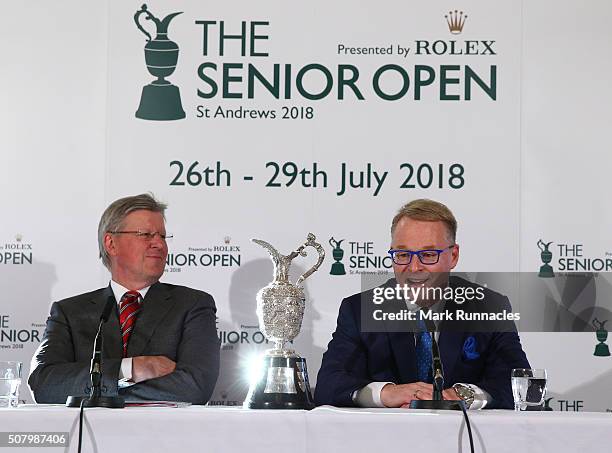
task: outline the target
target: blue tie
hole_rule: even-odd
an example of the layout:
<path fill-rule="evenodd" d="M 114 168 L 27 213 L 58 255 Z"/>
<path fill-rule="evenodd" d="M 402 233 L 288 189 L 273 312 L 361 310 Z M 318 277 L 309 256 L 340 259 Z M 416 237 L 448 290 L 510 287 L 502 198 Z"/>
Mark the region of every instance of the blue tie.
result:
<path fill-rule="evenodd" d="M 417 374 L 417 380 L 428 383 L 432 383 L 432 379 L 431 375 L 432 369 L 432 339 L 430 334 L 427 330 L 424 320 L 419 319 L 417 323 L 418 328 L 418 332 L 415 332 L 416 344 Z"/>

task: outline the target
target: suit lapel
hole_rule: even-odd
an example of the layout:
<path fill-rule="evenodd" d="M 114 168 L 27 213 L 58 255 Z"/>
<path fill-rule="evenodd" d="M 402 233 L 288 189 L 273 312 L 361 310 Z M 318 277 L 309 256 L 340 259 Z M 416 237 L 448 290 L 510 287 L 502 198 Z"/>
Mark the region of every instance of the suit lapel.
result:
<path fill-rule="evenodd" d="M 459 327 L 460 325 L 455 316 L 458 306 L 453 300 L 445 303 L 444 310 L 452 314 L 454 320 L 450 324 L 444 321 L 440 324 L 440 335 L 438 340 L 439 344 L 440 354 L 443 366 L 446 385 L 447 387 L 450 382 L 454 382 L 454 372 L 456 363 L 463 351 L 464 338 L 466 335 L 463 329 Z M 449 280 L 449 287 L 454 288 L 463 283 L 461 279 L 451 276 Z"/>
<path fill-rule="evenodd" d="M 103 327 L 103 357 L 108 358 L 115 358 L 122 357 L 122 345 L 121 336 L 118 318 L 117 302 L 115 300 L 115 308 L 111 313 L 108 320 Z M 102 291 L 99 296 L 92 299 L 90 302 L 96 306 L 91 312 L 94 317 L 93 321 L 96 329 L 98 325 L 101 313 L 109 297 L 115 299 L 110 285 Z"/>
<path fill-rule="evenodd" d="M 455 369 L 455 365 L 461 354 L 463 345 L 463 340 L 464 332 L 455 332 L 447 330 L 441 330 L 439 338 L 439 344 L 440 354 L 443 366 L 446 385 L 447 387 L 450 382 L 454 382 L 454 378 L 453 373 Z"/>
<path fill-rule="evenodd" d="M 416 352 L 414 334 L 413 332 L 388 332 L 389 340 L 396 364 L 400 374 L 401 382 L 413 382 L 417 381 Z M 461 354 L 462 350 L 464 333 L 445 330 L 442 328 L 438 340 L 441 358 L 443 365 L 446 382 L 452 382 L 455 365 Z"/>
<path fill-rule="evenodd" d="M 415 382 L 417 377 L 416 360 L 416 355 L 414 335 L 412 332 L 389 332 L 388 334 L 389 340 L 393 354 L 400 376 L 400 383 Z"/>
<path fill-rule="evenodd" d="M 401 382 L 415 382 L 417 378 L 416 355 L 415 338 L 413 332 L 392 332 L 393 328 L 389 323 L 385 321 L 385 326 L 388 332 L 389 340 L 396 364 L 400 374 Z M 441 323 L 438 341 L 446 382 L 452 382 L 455 365 L 462 351 L 464 333 L 445 329 Z"/>
<path fill-rule="evenodd" d="M 384 319 L 383 324 L 387 332 L 390 347 L 399 373 L 400 383 L 414 382 L 417 376 L 416 361 L 415 339 L 413 331 L 409 331 L 397 332 L 398 324 Z M 396 310 L 398 304 L 405 304 L 404 300 L 394 300 L 392 301 L 387 301 L 386 304 L 391 304 L 391 311 Z M 396 279 L 391 279 L 383 285 L 394 287 L 396 284 Z M 406 326 L 406 330 L 410 330 L 410 326 Z"/>
<path fill-rule="evenodd" d="M 168 291 L 164 285 L 158 282 L 151 286 L 144 299 L 142 308 L 138 315 L 137 319 L 128 344 L 128 357 L 142 356 L 146 346 L 153 335 L 157 327 L 163 320 L 168 311 L 171 309 L 174 303 Z"/>

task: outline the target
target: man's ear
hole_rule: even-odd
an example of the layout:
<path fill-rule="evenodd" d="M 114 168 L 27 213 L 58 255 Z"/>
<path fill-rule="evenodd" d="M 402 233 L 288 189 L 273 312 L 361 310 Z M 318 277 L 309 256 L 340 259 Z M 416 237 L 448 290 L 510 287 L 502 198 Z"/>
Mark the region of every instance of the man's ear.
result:
<path fill-rule="evenodd" d="M 460 245 L 456 244 L 455 245 L 451 251 L 452 256 L 451 269 L 455 268 L 458 263 L 459 257 L 459 246 Z"/>
<path fill-rule="evenodd" d="M 109 256 L 114 256 L 117 254 L 116 245 L 114 241 L 113 235 L 109 233 L 106 233 L 104 237 L 104 247 L 106 251 Z"/>

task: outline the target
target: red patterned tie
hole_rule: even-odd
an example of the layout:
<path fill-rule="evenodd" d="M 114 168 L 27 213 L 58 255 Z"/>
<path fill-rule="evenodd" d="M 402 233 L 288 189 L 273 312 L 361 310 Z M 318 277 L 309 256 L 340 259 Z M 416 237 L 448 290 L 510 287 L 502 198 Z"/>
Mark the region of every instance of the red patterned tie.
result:
<path fill-rule="evenodd" d="M 130 336 L 139 311 L 141 310 L 141 295 L 136 291 L 128 291 L 123 296 L 120 303 L 119 316 L 122 336 L 123 348 L 123 357 L 127 357 L 127 347 Z"/>

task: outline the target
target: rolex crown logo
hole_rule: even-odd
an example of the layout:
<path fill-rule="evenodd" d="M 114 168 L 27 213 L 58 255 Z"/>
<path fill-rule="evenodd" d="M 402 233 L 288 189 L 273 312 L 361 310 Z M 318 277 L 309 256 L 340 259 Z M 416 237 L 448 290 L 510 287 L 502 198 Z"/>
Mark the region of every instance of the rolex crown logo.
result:
<path fill-rule="evenodd" d="M 231 237 L 229 236 L 225 236 L 224 238 L 224 242 L 225 244 L 229 244 L 231 241 Z"/>
<path fill-rule="evenodd" d="M 445 15 L 449 29 L 452 34 L 460 34 L 462 31 L 466 20 L 468 16 L 464 15 L 463 11 L 453 10 L 455 11 L 449 11 L 448 15 Z"/>
<path fill-rule="evenodd" d="M 21 242 L 23 238 L 24 237 L 20 234 L 16 234 L 15 236 L 15 240 L 18 242 Z"/>

